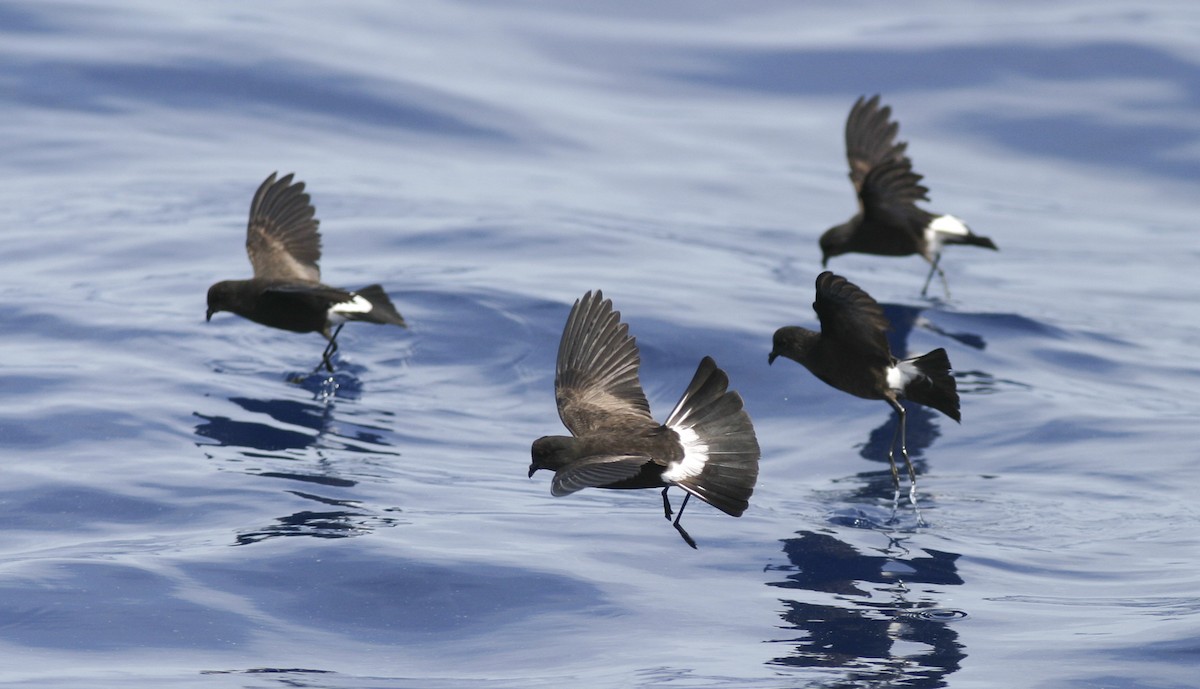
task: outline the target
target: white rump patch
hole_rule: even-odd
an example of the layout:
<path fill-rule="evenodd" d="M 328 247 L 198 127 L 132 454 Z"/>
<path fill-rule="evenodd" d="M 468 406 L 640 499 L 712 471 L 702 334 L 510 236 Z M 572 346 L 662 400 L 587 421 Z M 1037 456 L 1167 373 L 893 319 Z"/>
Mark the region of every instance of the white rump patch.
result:
<path fill-rule="evenodd" d="M 886 378 L 889 389 L 898 393 L 903 393 L 904 389 L 915 379 L 921 375 L 916 366 L 909 362 L 901 361 L 896 365 L 888 368 L 886 374 Z"/>
<path fill-rule="evenodd" d="M 663 480 L 675 483 L 698 476 L 703 470 L 708 458 L 709 447 L 693 429 L 684 427 L 672 427 L 678 435 L 684 450 L 684 456 L 682 460 L 670 463 L 662 475 Z"/>
<path fill-rule="evenodd" d="M 966 224 L 957 217 L 948 214 L 936 217 L 927 225 L 924 231 L 924 237 L 929 247 L 929 253 L 935 254 L 940 252 L 944 237 L 951 236 L 966 237 L 971 233 Z"/>
<path fill-rule="evenodd" d="M 958 218 L 949 214 L 936 217 L 928 224 L 927 231 L 952 235 L 967 236 L 970 232 L 965 223 Z"/>
<path fill-rule="evenodd" d="M 351 300 L 335 304 L 328 309 L 327 316 L 330 322 L 334 324 L 339 324 L 346 321 L 346 314 L 365 313 L 372 312 L 373 306 L 370 301 L 359 295 L 355 294 Z"/>

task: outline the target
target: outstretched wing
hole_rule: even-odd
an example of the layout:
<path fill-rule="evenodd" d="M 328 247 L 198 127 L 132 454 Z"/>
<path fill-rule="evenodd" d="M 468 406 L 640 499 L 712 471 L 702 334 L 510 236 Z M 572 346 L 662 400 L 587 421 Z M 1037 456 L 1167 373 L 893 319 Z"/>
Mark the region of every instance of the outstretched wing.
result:
<path fill-rule="evenodd" d="M 870 295 L 848 280 L 827 270 L 816 278 L 816 298 L 813 305 L 821 323 L 822 337 L 832 339 L 838 347 L 854 351 L 886 366 L 891 365 L 892 358 L 886 335 L 889 324 L 880 306 Z"/>
<path fill-rule="evenodd" d="M 252 201 L 248 225 L 246 247 L 256 278 L 318 282 L 320 278 L 318 263 L 321 256 L 321 241 L 315 211 L 302 181 L 292 184 L 293 174 L 289 174 L 276 181 L 276 174 L 272 173 L 260 186 Z"/>
<path fill-rule="evenodd" d="M 857 192 L 861 191 L 864 179 L 871 170 L 882 163 L 891 160 L 906 160 L 906 142 L 895 143 L 899 125 L 891 119 L 891 110 L 889 106 L 879 107 L 881 97 L 877 94 L 868 99 L 861 95 L 848 115 L 845 131 L 846 151 L 850 170 L 849 174 Z"/>
<path fill-rule="evenodd" d="M 602 291 L 589 292 L 576 302 L 568 318 L 559 346 L 555 386 L 559 415 L 565 426 L 577 437 L 601 429 L 627 428 L 655 424 L 638 377 L 640 360 L 635 340 L 628 332 L 628 326 L 620 322 L 620 313 L 613 310 L 611 301 L 603 298 Z"/>

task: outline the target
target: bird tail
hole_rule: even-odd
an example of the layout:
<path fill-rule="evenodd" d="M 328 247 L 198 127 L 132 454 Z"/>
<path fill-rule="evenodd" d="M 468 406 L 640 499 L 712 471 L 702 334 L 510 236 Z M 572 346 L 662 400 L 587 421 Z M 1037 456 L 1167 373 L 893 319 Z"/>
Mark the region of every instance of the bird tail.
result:
<path fill-rule="evenodd" d="M 998 251 L 998 248 L 990 238 L 974 234 L 962 220 L 949 214 L 934 217 L 926 229 L 927 234 L 931 231 L 936 237 L 937 243 L 947 245 L 971 245 Z"/>
<path fill-rule="evenodd" d="M 922 356 L 902 361 L 898 365 L 902 372 L 911 376 L 901 393 L 905 398 L 940 411 L 957 422 L 961 422 L 960 402 L 955 379 L 951 374 L 951 365 L 945 350 L 938 348 Z"/>
<path fill-rule="evenodd" d="M 973 234 L 969 234 L 960 238 L 954 238 L 958 241 L 949 241 L 946 243 L 957 243 L 971 245 L 998 251 L 998 248 L 990 238 Z"/>
<path fill-rule="evenodd" d="M 362 320 L 382 324 L 390 324 L 402 326 L 406 326 L 406 323 L 393 304 L 381 285 L 374 284 L 355 291 L 356 294 L 370 302 L 372 308 L 368 311 L 357 313 L 350 312 L 342 314 L 350 320 Z"/>
<path fill-rule="evenodd" d="M 728 378 L 711 357 L 704 357 L 689 385 L 665 424 L 677 433 L 684 448 L 684 459 L 670 464 L 663 474 L 664 478 L 731 516 L 740 516 L 746 510 L 757 479 L 760 450 L 751 420 L 743 408 L 743 400 L 737 392 L 727 390 Z"/>

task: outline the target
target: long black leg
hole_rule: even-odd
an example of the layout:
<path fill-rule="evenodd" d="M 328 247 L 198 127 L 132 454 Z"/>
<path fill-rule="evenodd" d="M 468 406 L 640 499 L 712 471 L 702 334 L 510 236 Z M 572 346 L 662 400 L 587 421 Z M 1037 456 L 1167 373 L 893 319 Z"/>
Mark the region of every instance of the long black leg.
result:
<path fill-rule="evenodd" d="M 669 486 L 664 488 L 661 494 L 662 496 L 665 518 L 669 521 L 673 514 L 668 495 Z"/>
<path fill-rule="evenodd" d="M 697 545 L 693 538 L 687 533 L 680 523 L 681 518 L 687 503 L 690 498 L 691 493 L 685 493 L 685 498 L 673 522 L 674 527 L 679 533 L 687 544 L 694 549 L 697 549 Z"/>
<path fill-rule="evenodd" d="M 315 374 L 323 366 L 331 373 L 334 371 L 331 358 L 338 350 L 336 339 L 345 323 L 341 323 L 335 330 L 330 338 L 322 356 L 322 363 L 318 365 L 314 371 Z"/>
<path fill-rule="evenodd" d="M 926 296 L 929 285 L 935 272 L 938 274 L 943 285 L 947 299 L 951 298 L 947 279 L 944 273 L 939 267 L 941 254 L 938 252 L 931 263 L 931 268 L 928 274 L 921 293 L 922 297 Z"/>
<path fill-rule="evenodd" d="M 901 415 L 900 431 L 901 451 L 906 463 L 908 473 L 910 480 L 910 485 L 909 496 L 911 504 L 917 508 L 916 489 L 916 480 L 915 469 L 907 452 L 906 445 L 906 430 L 905 417 Z"/>
<path fill-rule="evenodd" d="M 901 419 L 900 433 L 901 443 L 901 451 L 905 460 L 910 481 L 909 499 L 916 513 L 918 525 L 925 525 L 917 499 L 917 481 L 915 472 L 915 468 L 907 452 L 906 443 L 906 431 L 905 418 L 902 414 Z"/>
<path fill-rule="evenodd" d="M 894 450 L 898 436 L 903 436 L 903 430 L 905 423 L 905 411 L 904 407 L 894 400 L 888 399 L 889 403 L 898 414 L 897 425 L 893 431 L 893 435 L 889 445 L 888 458 L 891 471 L 894 492 L 893 493 L 893 514 L 898 508 L 898 503 L 900 491 L 900 479 L 898 469 L 894 457 Z M 907 454 L 904 450 L 904 456 L 907 461 Z M 903 439 L 901 442 L 903 448 Z"/>
<path fill-rule="evenodd" d="M 917 500 L 917 485 L 915 469 L 906 449 L 906 413 L 904 407 L 894 400 L 889 400 L 898 415 L 898 423 L 893 435 L 892 444 L 889 448 L 889 461 L 891 465 L 894 489 L 893 500 L 893 512 L 898 509 L 899 489 L 899 475 L 898 468 L 894 460 L 893 452 L 897 435 L 900 440 L 900 450 L 903 457 L 910 480 L 909 499 L 916 512 L 919 523 L 924 523 Z"/>

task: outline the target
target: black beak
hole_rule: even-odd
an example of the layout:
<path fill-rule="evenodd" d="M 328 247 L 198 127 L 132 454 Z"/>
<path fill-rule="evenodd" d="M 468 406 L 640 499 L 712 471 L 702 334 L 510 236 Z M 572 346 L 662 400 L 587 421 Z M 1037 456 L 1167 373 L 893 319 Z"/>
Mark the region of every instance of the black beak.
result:
<path fill-rule="evenodd" d="M 212 316 L 214 312 L 211 308 L 206 311 L 206 322 L 210 322 Z"/>
<path fill-rule="evenodd" d="M 830 258 L 826 255 L 823 255 L 821 264 L 822 268 L 826 268 L 827 266 L 828 258 Z"/>
<path fill-rule="evenodd" d="M 768 360 L 768 364 L 771 365 L 777 357 L 779 355 L 774 351 L 772 351 L 769 355 Z"/>
<path fill-rule="evenodd" d="M 531 478 L 538 469 L 538 468 L 540 468 L 535 465 L 531 464 L 528 471 L 528 477 Z"/>

